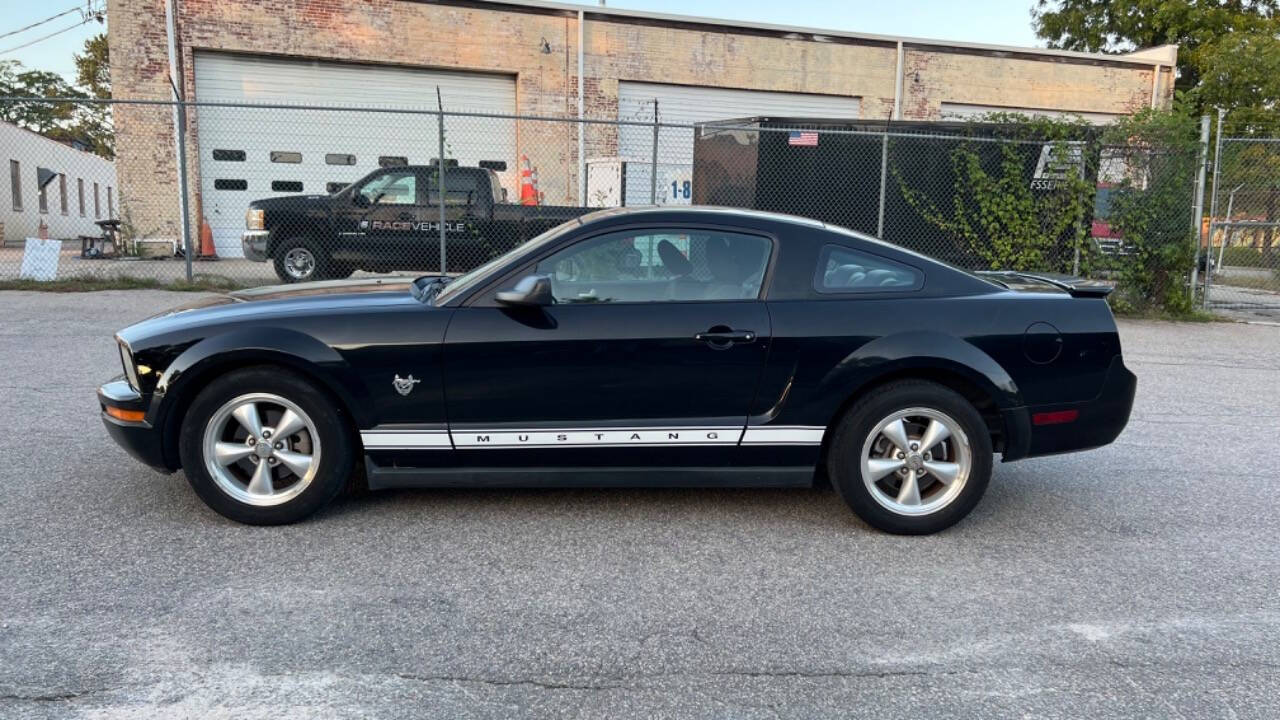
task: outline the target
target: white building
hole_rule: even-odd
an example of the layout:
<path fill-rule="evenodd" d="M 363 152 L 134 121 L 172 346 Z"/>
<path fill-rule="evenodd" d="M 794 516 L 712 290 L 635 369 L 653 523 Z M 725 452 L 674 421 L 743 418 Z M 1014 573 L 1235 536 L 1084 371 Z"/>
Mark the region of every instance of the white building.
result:
<path fill-rule="evenodd" d="M 94 221 L 118 217 L 119 201 L 115 163 L 92 153 L 77 149 L 12 124 L 0 122 L 0 158 L 7 160 L 8 170 L 0 190 L 0 225 L 3 229 L 0 237 L 7 246 L 21 246 L 27 237 L 37 237 L 41 221 L 48 227 L 48 237 L 55 239 L 74 239 L 81 235 L 99 236 L 101 231 Z M 42 189 L 38 186 L 42 168 L 57 175 Z"/>

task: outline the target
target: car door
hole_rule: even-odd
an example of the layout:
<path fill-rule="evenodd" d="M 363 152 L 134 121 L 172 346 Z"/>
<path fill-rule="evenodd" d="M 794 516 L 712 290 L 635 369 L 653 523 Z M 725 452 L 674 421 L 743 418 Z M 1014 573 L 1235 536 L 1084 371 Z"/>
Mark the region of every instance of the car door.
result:
<path fill-rule="evenodd" d="M 643 465 L 687 467 L 732 464 L 770 344 L 770 320 L 760 294 L 775 244 L 771 238 L 749 232 L 716 228 L 654 227 L 602 232 L 548 252 L 456 310 L 445 339 L 445 389 L 451 435 L 461 462 L 474 465 L 602 466 Z M 493 295 L 529 273 L 550 276 L 555 304 L 535 307 L 505 307 L 496 302 Z"/>
<path fill-rule="evenodd" d="M 362 254 L 401 264 L 411 257 L 415 267 L 425 266 L 426 254 L 422 247 L 422 239 L 431 235 L 426 218 L 426 194 L 421 172 L 413 168 L 398 167 L 387 169 L 370 177 L 352 191 L 349 205 L 341 210 L 346 222 L 341 222 L 340 238 L 359 238 L 358 244 L 344 241 L 343 246 L 351 246 Z"/>

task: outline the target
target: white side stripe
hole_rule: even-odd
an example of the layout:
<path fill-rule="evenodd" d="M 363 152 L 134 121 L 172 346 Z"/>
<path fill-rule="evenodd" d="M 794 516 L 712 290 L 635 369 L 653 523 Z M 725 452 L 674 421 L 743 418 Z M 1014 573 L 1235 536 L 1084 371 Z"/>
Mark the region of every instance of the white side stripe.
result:
<path fill-rule="evenodd" d="M 778 427 L 747 427 L 742 438 L 741 445 L 817 445 L 821 444 L 826 428 L 815 426 L 782 426 Z"/>
<path fill-rule="evenodd" d="M 443 430 L 435 431 L 409 431 L 362 431 L 360 436 L 366 449 L 453 449 L 448 432 Z"/>
<path fill-rule="evenodd" d="M 515 430 L 509 429 L 406 430 L 370 430 L 361 432 L 361 438 L 367 450 L 401 449 L 472 449 L 487 448 L 500 449 L 530 447 L 664 447 L 687 446 L 813 446 L 821 444 L 826 428 L 818 426 L 733 427 L 608 428 L 576 428 Z"/>
<path fill-rule="evenodd" d="M 737 445 L 741 432 L 739 427 L 683 427 L 679 428 L 624 428 L 570 429 L 527 431 L 454 430 L 451 435 L 458 448 L 484 447 L 504 448 L 523 447 L 578 446 L 607 447 L 634 446 L 727 445 Z"/>

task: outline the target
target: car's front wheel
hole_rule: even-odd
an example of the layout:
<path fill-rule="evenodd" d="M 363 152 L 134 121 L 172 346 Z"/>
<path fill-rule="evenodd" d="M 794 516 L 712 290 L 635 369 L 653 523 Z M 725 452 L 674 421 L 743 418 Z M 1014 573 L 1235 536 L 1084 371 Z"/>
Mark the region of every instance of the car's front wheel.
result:
<path fill-rule="evenodd" d="M 331 501 L 345 485 L 351 473 L 353 460 L 351 435 L 344 420 L 327 396 L 307 381 L 279 368 L 261 367 L 236 371 L 215 379 L 195 398 L 183 421 L 179 448 L 186 477 L 199 496 L 215 511 L 238 522 L 261 525 L 285 524 L 305 518 Z"/>
<path fill-rule="evenodd" d="M 827 460 L 828 475 L 841 496 L 862 520 L 884 531 L 901 534 L 928 534 L 947 528 L 966 516 L 980 500 L 990 480 L 993 455 L 989 432 L 980 414 L 967 399 L 950 389 L 931 382 L 907 380 L 885 385 L 859 401 L 845 414 L 833 434 Z"/>

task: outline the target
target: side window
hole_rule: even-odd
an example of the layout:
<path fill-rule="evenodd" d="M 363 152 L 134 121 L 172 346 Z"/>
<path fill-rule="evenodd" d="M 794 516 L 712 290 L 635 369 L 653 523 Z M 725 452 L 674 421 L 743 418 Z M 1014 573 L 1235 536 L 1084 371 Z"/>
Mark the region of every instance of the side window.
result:
<path fill-rule="evenodd" d="M 477 188 L 477 179 L 475 174 L 464 172 L 448 172 L 445 176 L 446 205 L 465 205 L 473 202 L 473 196 Z M 433 169 L 427 176 L 427 187 L 429 195 L 428 204 L 437 205 L 439 201 L 439 176 Z"/>
<path fill-rule="evenodd" d="M 22 203 L 20 162 L 17 160 L 10 160 L 12 207 L 14 211 L 21 211 L 23 208 Z"/>
<path fill-rule="evenodd" d="M 412 205 L 417 204 L 417 174 L 411 170 L 387 172 L 368 181 L 360 188 L 359 192 L 366 197 L 371 204 L 394 205 Z"/>
<path fill-rule="evenodd" d="M 555 253 L 538 263 L 534 273 L 550 275 L 555 299 L 561 303 L 654 302 L 706 301 L 756 299 L 759 294 L 773 243 L 765 237 L 715 230 L 655 229 L 617 232 L 588 239 Z"/>
<path fill-rule="evenodd" d="M 878 292 L 909 291 L 921 288 L 924 282 L 924 274 L 916 268 L 869 253 L 862 252 L 838 245 L 827 245 L 822 249 L 814 282 L 815 289 L 821 293 Z"/>

